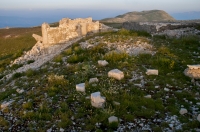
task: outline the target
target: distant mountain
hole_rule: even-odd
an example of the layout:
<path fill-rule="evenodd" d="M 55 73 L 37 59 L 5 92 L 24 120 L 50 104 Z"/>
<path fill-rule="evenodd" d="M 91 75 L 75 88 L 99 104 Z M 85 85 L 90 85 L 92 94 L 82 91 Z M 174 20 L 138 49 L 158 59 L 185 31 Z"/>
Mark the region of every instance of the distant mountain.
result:
<path fill-rule="evenodd" d="M 178 20 L 189 20 L 200 19 L 200 11 L 192 11 L 194 12 L 190 12 L 176 13 L 172 13 L 171 15 Z"/>
<path fill-rule="evenodd" d="M 117 16 L 114 18 L 110 18 L 102 19 L 101 22 L 116 23 L 122 23 L 128 21 L 138 21 L 136 22 L 143 21 L 141 22 L 150 21 L 174 21 L 175 19 L 167 13 L 165 11 L 159 10 L 150 10 L 150 11 L 134 12 L 136 11 L 132 12 L 129 12 L 122 15 Z"/>

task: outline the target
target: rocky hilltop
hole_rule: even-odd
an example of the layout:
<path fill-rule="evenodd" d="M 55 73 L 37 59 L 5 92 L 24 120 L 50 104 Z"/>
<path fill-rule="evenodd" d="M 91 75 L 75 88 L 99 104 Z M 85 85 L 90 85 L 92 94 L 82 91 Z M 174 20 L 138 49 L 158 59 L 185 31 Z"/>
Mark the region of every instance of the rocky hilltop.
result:
<path fill-rule="evenodd" d="M 156 21 L 175 21 L 175 19 L 167 13 L 165 11 L 159 10 L 152 10 L 148 11 L 144 11 L 140 12 L 133 11 L 135 12 L 129 12 L 122 15 L 119 15 L 113 18 L 108 18 L 101 20 L 101 22 L 114 23 L 122 23 L 127 21 L 144 22 L 149 21 L 147 22 Z"/>

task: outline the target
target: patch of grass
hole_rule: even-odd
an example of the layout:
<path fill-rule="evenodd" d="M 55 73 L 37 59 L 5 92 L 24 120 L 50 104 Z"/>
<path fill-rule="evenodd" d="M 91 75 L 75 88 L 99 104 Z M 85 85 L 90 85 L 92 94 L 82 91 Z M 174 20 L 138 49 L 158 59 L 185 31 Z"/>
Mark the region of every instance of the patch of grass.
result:
<path fill-rule="evenodd" d="M 68 80 L 65 79 L 63 75 L 59 76 L 59 75 L 52 74 L 48 76 L 48 82 L 50 86 L 54 86 L 57 87 L 58 86 L 62 86 L 62 87 L 67 85 L 68 84 Z"/>
<path fill-rule="evenodd" d="M 60 55 L 58 55 L 54 57 L 53 60 L 53 61 L 58 63 L 62 63 L 62 57 L 64 56 Z"/>
<path fill-rule="evenodd" d="M 123 60 L 128 59 L 129 55 L 128 54 L 123 52 L 124 53 L 118 53 L 115 51 L 110 51 L 112 52 L 107 52 L 109 53 L 105 54 L 104 59 L 108 61 L 110 63 L 115 64 L 120 61 L 125 61 Z"/>
<path fill-rule="evenodd" d="M 31 77 L 35 75 L 36 75 L 36 71 L 35 71 L 32 69 L 28 69 L 25 73 L 25 74 L 27 77 Z"/>
<path fill-rule="evenodd" d="M 22 73 L 16 72 L 18 73 L 13 74 L 12 77 L 14 79 L 22 77 L 24 74 Z"/>

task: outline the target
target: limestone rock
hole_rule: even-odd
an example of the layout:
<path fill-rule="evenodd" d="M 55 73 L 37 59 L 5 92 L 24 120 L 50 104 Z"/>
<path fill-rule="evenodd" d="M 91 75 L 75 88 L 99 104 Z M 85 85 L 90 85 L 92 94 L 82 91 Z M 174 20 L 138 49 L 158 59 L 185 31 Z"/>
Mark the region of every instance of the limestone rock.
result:
<path fill-rule="evenodd" d="M 20 94 L 24 92 L 24 90 L 22 89 L 17 89 L 16 91 Z"/>
<path fill-rule="evenodd" d="M 105 66 L 109 64 L 106 60 L 99 60 L 98 63 L 100 66 Z"/>
<path fill-rule="evenodd" d="M 145 95 L 147 96 L 143 96 L 146 98 L 151 98 L 151 95 Z"/>
<path fill-rule="evenodd" d="M 189 77 L 192 78 L 196 79 L 200 79 L 200 65 L 187 65 L 188 67 L 189 68 L 185 69 L 184 74 Z"/>
<path fill-rule="evenodd" d="M 200 69 L 200 65 L 187 65 L 189 69 Z"/>
<path fill-rule="evenodd" d="M 12 99 L 11 101 L 5 102 L 4 101 L 1 105 L 1 109 L 3 109 L 9 106 L 13 101 Z"/>
<path fill-rule="evenodd" d="M 100 108 L 104 107 L 104 104 L 106 100 L 104 96 L 103 98 L 100 93 L 101 92 L 94 92 L 96 93 L 92 93 L 91 96 L 91 102 L 92 106 L 97 107 L 95 108 Z"/>
<path fill-rule="evenodd" d="M 109 123 L 116 122 L 118 122 L 118 118 L 114 116 L 112 116 L 108 118 Z"/>
<path fill-rule="evenodd" d="M 85 92 L 85 83 L 81 83 L 76 85 L 76 90 L 81 92 Z"/>
<path fill-rule="evenodd" d="M 197 117 L 197 119 L 200 123 L 200 113 Z"/>
<path fill-rule="evenodd" d="M 146 74 L 149 75 L 158 75 L 158 70 L 154 69 L 147 69 L 147 70 Z"/>
<path fill-rule="evenodd" d="M 36 34 L 32 34 L 32 36 L 37 42 L 39 42 L 37 41 L 42 42 L 43 38 L 40 36 Z"/>
<path fill-rule="evenodd" d="M 185 114 L 188 112 L 187 109 L 183 108 L 181 108 L 182 109 L 178 112 L 182 115 Z"/>
<path fill-rule="evenodd" d="M 99 81 L 98 78 L 90 78 L 89 83 L 89 84 L 93 83 L 97 83 Z"/>
<path fill-rule="evenodd" d="M 124 73 L 121 71 L 117 69 L 114 69 L 108 72 L 108 77 L 110 77 L 114 78 L 118 80 L 122 80 L 124 77 Z"/>

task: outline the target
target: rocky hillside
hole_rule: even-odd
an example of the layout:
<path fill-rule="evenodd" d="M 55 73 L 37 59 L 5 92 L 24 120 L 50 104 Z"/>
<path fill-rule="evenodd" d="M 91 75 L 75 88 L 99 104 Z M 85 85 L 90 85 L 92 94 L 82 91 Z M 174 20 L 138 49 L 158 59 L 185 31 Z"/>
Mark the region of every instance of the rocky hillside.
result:
<path fill-rule="evenodd" d="M 134 12 L 129 12 L 122 15 L 117 16 L 113 18 L 108 18 L 101 20 L 101 22 L 114 23 L 122 23 L 128 21 L 144 22 L 145 21 L 172 21 L 176 20 L 174 18 L 164 11 L 160 10 L 150 10 L 150 11 Z"/>

